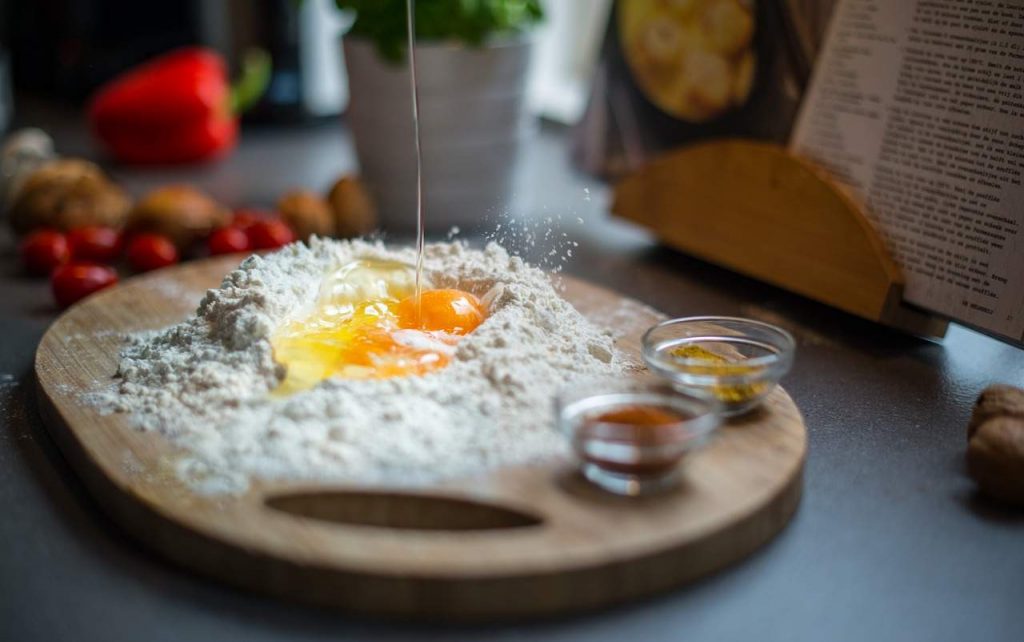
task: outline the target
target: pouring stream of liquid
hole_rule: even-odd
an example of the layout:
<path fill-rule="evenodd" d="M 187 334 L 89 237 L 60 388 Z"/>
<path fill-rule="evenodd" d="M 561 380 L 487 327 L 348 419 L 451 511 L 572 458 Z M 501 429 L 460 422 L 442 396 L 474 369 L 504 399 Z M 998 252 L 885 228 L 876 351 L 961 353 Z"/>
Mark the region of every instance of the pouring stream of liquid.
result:
<path fill-rule="evenodd" d="M 417 220 L 417 255 L 415 285 L 415 298 L 417 309 L 417 319 L 422 318 L 421 293 L 421 287 L 424 249 L 424 217 L 422 191 L 422 163 L 421 140 L 419 124 L 419 102 L 416 67 L 415 32 L 415 0 L 407 0 L 407 20 L 408 52 L 412 99 L 412 111 L 415 145 L 417 176 L 417 196 L 416 200 Z"/>

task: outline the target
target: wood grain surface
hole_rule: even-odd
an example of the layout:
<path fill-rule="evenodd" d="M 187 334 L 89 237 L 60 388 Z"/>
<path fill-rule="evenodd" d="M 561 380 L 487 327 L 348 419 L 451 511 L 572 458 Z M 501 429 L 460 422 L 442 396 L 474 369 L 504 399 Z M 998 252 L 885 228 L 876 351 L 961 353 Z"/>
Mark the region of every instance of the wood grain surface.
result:
<path fill-rule="evenodd" d="M 774 144 L 742 140 L 723 140 L 695 144 L 665 153 L 622 181 L 615 187 L 612 210 L 616 215 L 648 227 L 665 243 L 700 258 L 772 284 L 861 317 L 924 336 L 943 337 L 948 321 L 902 303 L 904 277 L 861 205 L 818 168 Z"/>
<path fill-rule="evenodd" d="M 50 432 L 105 512 L 148 547 L 189 568 L 240 587 L 292 599 L 377 615 L 440 620 L 511 619 L 592 609 L 662 591 L 730 564 L 767 542 L 786 524 L 798 505 L 807 434 L 799 411 L 781 387 L 772 392 L 762 410 L 724 425 L 710 445 L 684 462 L 684 483 L 676 491 L 641 499 L 613 497 L 586 484 L 567 461 L 498 471 L 483 479 L 448 481 L 417 489 L 256 481 L 243 497 L 198 497 L 176 479 L 172 464 L 181 453 L 161 436 L 132 429 L 123 415 L 102 416 L 80 401 L 82 394 L 112 383 L 122 333 L 164 327 L 182 319 L 239 259 L 232 257 L 192 263 L 140 277 L 86 299 L 59 318 L 43 338 L 36 356 L 40 411 Z M 636 354 L 641 332 L 660 318 L 656 311 L 601 288 L 561 276 L 565 297 L 587 316 L 616 330 L 620 347 Z"/>

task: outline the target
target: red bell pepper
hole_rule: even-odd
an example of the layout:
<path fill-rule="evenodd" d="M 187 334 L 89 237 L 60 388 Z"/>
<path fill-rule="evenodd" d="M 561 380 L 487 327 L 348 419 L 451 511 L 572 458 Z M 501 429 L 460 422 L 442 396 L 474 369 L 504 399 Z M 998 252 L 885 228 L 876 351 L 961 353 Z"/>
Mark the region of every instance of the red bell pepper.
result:
<path fill-rule="evenodd" d="M 269 80 L 269 60 L 263 52 L 248 54 L 244 62 L 242 79 L 234 89 L 230 85 L 224 60 L 217 52 L 199 47 L 188 47 L 162 55 L 120 75 L 101 88 L 91 101 L 88 116 L 93 133 L 111 154 L 121 162 L 143 164 L 181 163 L 211 159 L 223 154 L 234 146 L 238 133 L 238 113 L 258 98 Z"/>

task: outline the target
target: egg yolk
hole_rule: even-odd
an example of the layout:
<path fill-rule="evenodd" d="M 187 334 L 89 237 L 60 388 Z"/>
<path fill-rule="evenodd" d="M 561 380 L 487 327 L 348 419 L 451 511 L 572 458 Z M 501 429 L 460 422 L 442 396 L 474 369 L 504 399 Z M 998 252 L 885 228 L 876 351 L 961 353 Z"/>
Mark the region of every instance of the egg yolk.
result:
<path fill-rule="evenodd" d="M 475 295 L 456 289 L 424 289 L 417 300 L 408 266 L 391 262 L 360 261 L 343 267 L 325 279 L 317 305 L 308 316 L 285 325 L 271 339 L 275 360 L 287 368 L 286 377 L 273 392 L 277 395 L 286 395 L 313 387 L 327 378 L 372 379 L 425 374 L 448 365 L 459 339 L 479 326 L 485 319 L 484 307 Z"/>
<path fill-rule="evenodd" d="M 484 315 L 481 303 L 473 294 L 455 289 L 437 289 L 422 291 L 418 303 L 415 295 L 403 299 L 397 306 L 397 312 L 400 327 L 431 331 L 438 331 L 456 335 L 464 335 L 470 333 L 484 321 Z"/>

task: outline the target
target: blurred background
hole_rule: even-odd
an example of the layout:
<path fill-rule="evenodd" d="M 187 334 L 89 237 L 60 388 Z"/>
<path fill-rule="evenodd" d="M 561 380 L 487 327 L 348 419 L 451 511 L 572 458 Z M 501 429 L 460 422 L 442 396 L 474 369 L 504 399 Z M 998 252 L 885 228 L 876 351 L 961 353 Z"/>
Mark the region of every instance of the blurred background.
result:
<path fill-rule="evenodd" d="M 412 142 L 410 98 L 404 60 L 388 60 L 377 50 L 381 44 L 361 33 L 342 39 L 361 13 L 356 3 L 342 11 L 333 0 L 225 0 L 143 3 L 122 0 L 44 0 L 29 2 L 0 1 L 0 131 L 10 127 L 16 113 L 19 125 L 43 125 L 54 108 L 82 112 L 82 131 L 97 130 L 96 123 L 85 123 L 88 100 L 119 74 L 182 46 L 201 45 L 222 55 L 232 80 L 243 74 L 246 53 L 256 48 L 269 54 L 272 72 L 260 98 L 241 115 L 242 132 L 312 126 L 346 113 L 365 182 L 381 212 L 384 228 L 407 228 L 414 202 L 415 169 Z M 479 223 L 479 212 L 499 213 L 527 203 L 512 197 L 518 190 L 515 170 L 523 144 L 535 134 L 538 117 L 569 125 L 580 119 L 612 4 L 609 0 L 563 0 L 545 3 L 543 18 L 535 19 L 516 13 L 531 2 L 512 0 L 479 2 L 494 22 L 477 26 L 453 22 L 447 32 L 419 35 L 424 153 L 428 170 L 426 204 L 436 215 L 432 220 L 434 229 Z M 363 10 L 368 31 L 404 24 L 404 0 L 384 2 L 378 16 Z M 100 141 L 87 153 L 119 172 L 140 164 Z M 419 12 L 451 2 L 421 0 Z M 479 34 L 487 41 L 465 45 Z M 165 165 L 180 165 L 180 159 L 170 157 Z M 429 22 L 417 29 L 437 32 Z M 521 46 L 506 46 L 511 38 Z M 346 66 L 346 53 L 355 59 Z"/>
<path fill-rule="evenodd" d="M 247 120 L 285 121 L 341 114 L 347 105 L 348 91 L 340 36 L 351 24 L 353 16 L 337 9 L 333 0 L 220 0 L 141 3 L 128 0 L 43 0 L 27 2 L 0 0 L 0 45 L 14 85 L 20 90 L 73 103 L 82 103 L 100 85 L 118 73 L 163 52 L 185 45 L 203 44 L 219 50 L 236 69 L 243 50 L 254 45 L 266 48 L 275 60 L 274 80 L 259 108 L 246 115 Z M 534 60 L 530 70 L 529 85 L 531 104 L 539 113 L 568 122 L 578 117 L 582 111 L 588 77 L 595 61 L 611 0 L 561 0 L 544 4 L 546 18 L 537 28 Z"/>
<path fill-rule="evenodd" d="M 414 225 L 416 170 L 405 37 L 405 0 L 223 0 L 141 3 L 124 0 L 0 0 L 0 131 L 27 126 L 40 127 L 55 138 L 57 154 L 83 156 L 129 182 L 134 193 L 176 178 L 208 187 L 229 207 L 272 206 L 286 189 L 267 168 L 287 161 L 292 183 L 302 166 L 307 187 L 325 195 L 340 173 L 351 173 L 378 216 L 347 231 L 406 231 Z M 558 131 L 558 141 L 578 170 L 609 180 L 636 169 L 658 152 L 707 137 L 733 135 L 785 142 L 831 10 L 831 0 L 556 0 L 418 0 L 416 20 L 425 204 L 431 231 L 492 226 L 500 217 L 539 210 L 537 185 L 524 178 L 523 152 L 541 128 Z M 177 61 L 188 72 L 165 70 L 124 86 L 123 75 L 182 47 L 198 47 L 211 53 L 223 70 L 206 60 Z M 307 141 L 329 135 L 344 149 L 342 162 Z M 182 122 L 195 102 L 204 102 L 207 120 L 185 130 Z M 232 155 L 238 140 L 249 143 L 251 152 L 228 170 L 217 164 Z M 201 73 L 208 76 L 202 89 L 169 78 L 175 73 Z M 281 143 L 253 164 L 260 142 L 276 135 Z M 316 129 L 339 121 L 345 124 L 341 135 Z M 261 52 L 270 67 L 253 64 L 253 51 Z"/>

